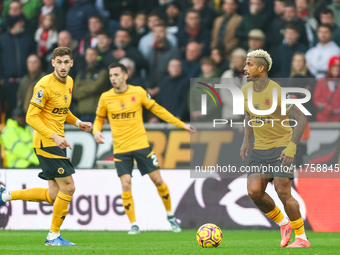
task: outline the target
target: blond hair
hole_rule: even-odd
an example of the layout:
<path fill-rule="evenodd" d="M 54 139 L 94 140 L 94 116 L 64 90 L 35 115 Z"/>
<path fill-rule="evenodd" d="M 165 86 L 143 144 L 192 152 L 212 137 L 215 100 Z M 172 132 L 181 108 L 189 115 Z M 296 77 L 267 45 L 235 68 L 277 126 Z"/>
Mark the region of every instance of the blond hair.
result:
<path fill-rule="evenodd" d="M 305 76 L 306 75 L 307 75 L 308 70 L 306 64 L 305 53 L 301 52 L 297 52 L 293 55 L 291 65 L 291 71 L 290 76 L 292 76 L 300 74 Z M 300 72 L 298 72 L 298 71 L 294 69 L 293 65 L 294 57 L 296 56 L 302 56 L 304 61 L 304 66 Z"/>
<path fill-rule="evenodd" d="M 261 50 L 263 49 L 257 49 L 259 50 L 254 50 L 248 53 L 247 56 L 249 58 L 260 58 L 264 60 L 267 64 L 267 72 L 270 71 L 270 70 L 272 66 L 272 60 L 270 56 L 267 51 Z"/>

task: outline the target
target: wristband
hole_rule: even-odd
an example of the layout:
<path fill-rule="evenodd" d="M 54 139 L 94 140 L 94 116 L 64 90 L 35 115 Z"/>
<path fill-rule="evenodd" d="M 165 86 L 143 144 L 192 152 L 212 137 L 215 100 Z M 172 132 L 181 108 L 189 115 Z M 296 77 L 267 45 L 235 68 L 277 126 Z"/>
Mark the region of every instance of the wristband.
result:
<path fill-rule="evenodd" d="M 76 122 L 76 126 L 79 127 L 79 125 L 82 121 L 78 119 Z"/>
<path fill-rule="evenodd" d="M 296 153 L 296 148 L 297 146 L 294 142 L 290 141 L 288 145 L 288 146 L 281 152 L 285 155 L 289 157 L 294 158 L 294 157 Z"/>

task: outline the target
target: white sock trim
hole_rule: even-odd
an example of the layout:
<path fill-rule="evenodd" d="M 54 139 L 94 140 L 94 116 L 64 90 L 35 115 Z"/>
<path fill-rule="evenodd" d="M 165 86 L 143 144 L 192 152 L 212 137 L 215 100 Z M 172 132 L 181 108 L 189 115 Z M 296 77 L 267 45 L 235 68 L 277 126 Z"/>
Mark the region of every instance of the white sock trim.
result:
<path fill-rule="evenodd" d="M 299 238 L 304 240 L 307 241 L 309 240 L 307 238 L 305 232 L 301 235 L 296 235 L 295 238 Z"/>
<path fill-rule="evenodd" d="M 4 202 L 7 202 L 12 200 L 11 196 L 10 192 L 11 193 L 10 191 L 6 190 L 2 193 L 2 197 L 1 197 Z"/>
<path fill-rule="evenodd" d="M 134 226 L 139 226 L 136 220 L 135 222 L 131 223 L 131 227 Z"/>
<path fill-rule="evenodd" d="M 60 232 L 56 233 L 50 230 L 47 237 L 48 240 L 53 240 L 59 237 L 60 236 Z"/>
<path fill-rule="evenodd" d="M 284 217 L 284 218 L 280 223 L 279 221 L 278 225 L 281 226 L 288 224 L 289 221 L 288 218 Z"/>
<path fill-rule="evenodd" d="M 172 210 L 170 211 L 166 211 L 168 217 L 169 216 L 174 216 L 174 214 Z"/>

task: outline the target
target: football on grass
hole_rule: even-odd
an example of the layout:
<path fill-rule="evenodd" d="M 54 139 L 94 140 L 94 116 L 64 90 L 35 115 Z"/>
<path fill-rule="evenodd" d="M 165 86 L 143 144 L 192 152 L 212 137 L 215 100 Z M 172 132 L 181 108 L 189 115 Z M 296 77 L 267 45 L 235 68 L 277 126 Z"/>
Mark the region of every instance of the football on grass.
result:
<path fill-rule="evenodd" d="M 201 247 L 208 248 L 214 247 L 218 247 L 221 243 L 223 239 L 223 234 L 220 228 L 214 224 L 210 223 L 209 223 L 202 225 L 198 230 L 196 236 L 197 241 Z"/>

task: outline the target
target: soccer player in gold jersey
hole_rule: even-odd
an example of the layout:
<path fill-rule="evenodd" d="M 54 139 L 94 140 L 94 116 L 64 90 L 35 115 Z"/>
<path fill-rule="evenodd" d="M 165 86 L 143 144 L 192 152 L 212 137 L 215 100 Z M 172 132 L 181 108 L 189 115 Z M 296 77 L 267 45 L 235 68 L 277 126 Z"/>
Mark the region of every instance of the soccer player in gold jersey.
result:
<path fill-rule="evenodd" d="M 139 227 L 135 217 L 134 202 L 131 191 L 131 178 L 133 167 L 133 161 L 136 160 L 139 169 L 142 175 L 148 174 L 156 186 L 159 194 L 164 204 L 167 213 L 168 219 L 174 232 L 180 232 L 181 228 L 175 217 L 171 207 L 171 199 L 169 189 L 161 177 L 159 168 L 160 168 L 156 155 L 152 150 L 147 140 L 146 131 L 144 127 L 142 114 L 144 106 L 153 113 L 162 119 L 178 127 L 193 133 L 197 130 L 188 124 L 186 124 L 175 117 L 164 108 L 155 102 L 142 87 L 130 85 L 126 83 L 128 77 L 127 68 L 123 65 L 118 63 L 114 63 L 109 66 L 109 72 L 110 80 L 113 86 L 111 90 L 103 93 L 100 98 L 96 114 L 97 114 L 93 127 L 93 131 L 94 137 L 97 143 L 104 143 L 102 139 L 103 135 L 101 132 L 105 118 L 108 117 L 111 128 L 113 143 L 114 158 L 116 169 L 122 185 L 122 198 L 124 207 L 131 224 L 131 229 L 128 234 L 139 234 Z"/>
<path fill-rule="evenodd" d="M 253 134 L 255 138 L 254 147 L 250 159 L 249 166 L 258 171 L 248 172 L 247 184 L 248 194 L 258 208 L 274 221 L 279 224 L 281 232 L 281 247 L 285 247 L 289 243 L 292 230 L 293 228 L 295 232 L 295 241 L 287 247 L 289 248 L 300 247 L 310 247 L 310 243 L 307 238 L 305 232 L 304 223 L 299 210 L 299 205 L 295 199 L 291 196 L 291 189 L 292 181 L 294 177 L 292 167 L 293 161 L 296 151 L 296 147 L 304 131 L 305 125 L 305 117 L 298 107 L 291 105 L 286 105 L 286 115 L 281 115 L 281 87 L 275 82 L 268 78 L 268 72 L 273 64 L 270 56 L 266 51 L 260 50 L 256 50 L 248 53 L 244 71 L 246 78 L 251 81 L 243 86 L 242 90 L 245 97 L 245 123 L 251 120 L 251 126 L 246 124 L 243 142 L 240 151 L 241 158 L 246 161 L 244 155 L 248 156 L 250 146 L 249 142 Z M 267 110 L 271 108 L 273 102 L 272 89 L 277 88 L 277 108 L 273 113 L 265 116 L 255 114 L 250 111 L 248 107 L 248 88 L 252 88 L 252 102 L 255 109 L 260 110 Z M 274 180 L 275 189 L 284 206 L 285 211 L 290 219 L 285 218 L 283 214 L 275 204 L 274 201 L 265 191 L 268 182 Z M 298 123 L 294 128 L 281 126 L 281 121 L 289 119 L 293 119 Z M 268 171 L 270 167 L 278 169 L 280 171 Z M 265 172 L 263 166 L 267 167 Z"/>
<path fill-rule="evenodd" d="M 53 208 L 53 214 L 51 227 L 44 244 L 50 246 L 67 245 L 77 245 L 66 240 L 60 236 L 60 228 L 68 212 L 68 207 L 75 189 L 75 187 L 72 175 L 75 171 L 70 161 L 66 156 L 66 147 L 72 149 L 70 145 L 64 137 L 64 125 L 65 121 L 78 127 L 87 132 L 90 132 L 92 125 L 90 122 L 83 122 L 74 116 L 69 109 L 72 97 L 73 81 L 68 74 L 73 65 L 72 54 L 70 49 L 66 47 L 59 47 L 53 50 L 52 64 L 54 68 L 54 72 L 41 78 L 34 88 L 34 91 L 27 114 L 26 119 L 27 123 L 35 129 L 33 141 L 33 146 L 38 157 L 42 171 L 39 175 L 41 179 L 48 180 L 48 189 L 44 188 L 35 188 L 20 190 L 10 191 L 0 188 L 0 207 L 10 200 L 18 200 L 54 203 Z"/>

